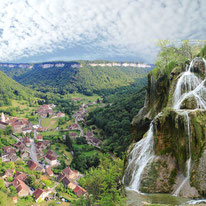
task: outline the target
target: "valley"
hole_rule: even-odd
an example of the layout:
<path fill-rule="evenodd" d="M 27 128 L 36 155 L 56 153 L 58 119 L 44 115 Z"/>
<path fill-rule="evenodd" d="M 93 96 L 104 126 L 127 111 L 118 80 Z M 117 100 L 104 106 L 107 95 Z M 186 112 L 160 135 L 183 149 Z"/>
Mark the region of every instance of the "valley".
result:
<path fill-rule="evenodd" d="M 145 85 L 145 79 L 141 79 L 141 81 L 104 92 L 100 95 L 94 93 L 87 95 L 80 93 L 68 93 L 64 94 L 49 92 L 36 91 L 24 86 L 20 86 L 21 89 L 31 93 L 20 99 L 20 92 L 14 92 L 18 95 L 9 96 L 9 103 L 4 102 L 0 107 L 1 117 L 0 125 L 1 137 L 0 151 L 2 159 L 1 166 L 2 184 L 6 186 L 1 189 L 7 194 L 7 201 L 11 202 L 15 202 L 18 196 L 16 205 L 35 205 L 54 204 L 58 201 L 63 205 L 69 202 L 74 205 L 81 200 L 80 196 L 84 194 L 85 197 L 92 192 L 93 186 L 88 184 L 87 175 L 96 168 L 95 172 L 101 176 L 99 183 L 93 182 L 101 187 L 101 181 L 108 175 L 113 176 L 115 171 L 117 178 L 121 179 L 123 166 L 123 161 L 118 157 L 122 157 L 125 150 L 129 145 L 130 133 L 129 125 L 131 120 L 138 110 L 142 107 L 145 91 L 143 88 L 140 93 L 135 94 L 137 90 Z M 107 128 L 121 129 L 117 134 L 121 136 L 114 136 L 111 130 L 109 137 L 105 130 L 97 122 L 92 119 L 94 114 L 102 112 L 102 114 L 108 113 L 113 116 L 111 112 L 106 110 L 114 110 L 114 119 L 109 120 Z M 117 143 L 120 147 L 116 149 L 116 146 L 110 147 L 112 141 L 115 142 L 114 138 L 126 142 L 121 149 L 121 142 Z M 122 187 L 116 181 L 112 184 L 117 184 L 120 190 L 113 198 L 121 197 Z M 13 80 L 6 76 L 8 80 L 4 82 L 12 88 Z M 123 122 L 118 123 L 119 116 L 123 108 L 125 110 L 122 119 Z M 106 171 L 97 169 L 103 164 L 109 167 Z M 19 180 L 18 173 L 25 178 Z M 111 122 L 116 122 L 116 127 L 112 126 Z M 12 162 L 12 165 L 6 166 L 7 162 Z M 105 199 L 101 194 L 98 198 Z M 124 140 L 125 134 L 127 135 L 127 140 Z M 121 95 L 122 101 L 118 102 Z M 24 187 L 20 190 L 16 188 Z M 18 67 L 21 71 L 22 66 Z M 141 74 L 143 78 L 145 74 Z M 137 106 L 133 106 L 138 102 Z M 100 118 L 105 118 L 104 115 Z M 68 170 L 68 173 L 63 172 Z"/>
<path fill-rule="evenodd" d="M 164 63 L 164 57 L 160 62 L 161 52 L 156 67 L 152 70 L 147 64 L 142 71 L 137 65 L 129 64 L 125 66 L 101 61 L 91 62 L 84 61 L 76 62 L 63 62 L 19 65 L 1 64 L 1 79 L 0 86 L 2 90 L 0 110 L 1 114 L 0 127 L 0 152 L 1 156 L 0 185 L 0 193 L 6 202 L 13 203 L 18 206 L 23 205 L 94 205 L 128 205 L 132 206 L 147 205 L 174 205 L 204 203 L 204 189 L 205 181 L 204 176 L 205 118 L 205 70 L 204 47 L 194 57 L 192 61 L 186 60 L 185 54 L 171 55 L 169 63 Z M 105 78 L 114 79 L 106 82 Z M 67 89 L 76 86 L 74 90 Z M 67 88 L 62 90 L 64 84 Z"/>

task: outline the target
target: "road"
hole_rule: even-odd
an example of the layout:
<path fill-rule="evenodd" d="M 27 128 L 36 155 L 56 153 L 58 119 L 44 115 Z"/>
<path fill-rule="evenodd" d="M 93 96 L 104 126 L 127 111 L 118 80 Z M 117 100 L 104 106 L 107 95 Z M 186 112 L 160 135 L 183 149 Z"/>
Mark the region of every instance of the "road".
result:
<path fill-rule="evenodd" d="M 41 125 L 42 119 L 40 117 L 39 122 L 39 127 L 41 127 Z"/>
<path fill-rule="evenodd" d="M 30 139 L 31 143 L 30 154 L 30 156 L 33 161 L 37 162 L 37 158 L 36 147 L 34 140 L 35 139 Z"/>

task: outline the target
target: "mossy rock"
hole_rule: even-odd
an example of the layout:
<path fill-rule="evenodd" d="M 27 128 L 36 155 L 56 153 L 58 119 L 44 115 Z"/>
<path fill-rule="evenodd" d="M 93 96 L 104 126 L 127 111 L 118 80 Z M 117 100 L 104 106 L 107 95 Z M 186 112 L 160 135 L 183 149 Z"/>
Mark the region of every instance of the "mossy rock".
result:
<path fill-rule="evenodd" d="M 197 107 L 197 102 L 194 96 L 190 97 L 189 97 L 182 102 L 180 109 L 196 109 Z"/>
<path fill-rule="evenodd" d="M 164 156 L 160 157 L 156 157 L 152 162 L 148 164 L 144 171 L 142 175 L 140 187 L 140 191 L 146 193 L 168 193 L 172 192 L 172 188 L 174 183 L 176 179 L 177 173 L 176 164 L 174 159 L 170 157 Z"/>

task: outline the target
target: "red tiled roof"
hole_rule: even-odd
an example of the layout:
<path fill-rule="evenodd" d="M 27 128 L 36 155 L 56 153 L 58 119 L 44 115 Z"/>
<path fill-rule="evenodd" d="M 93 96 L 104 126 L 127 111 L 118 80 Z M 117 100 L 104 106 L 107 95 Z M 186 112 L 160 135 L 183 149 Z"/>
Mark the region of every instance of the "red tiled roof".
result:
<path fill-rule="evenodd" d="M 37 166 L 37 163 L 31 160 L 29 160 L 27 164 L 28 164 L 30 170 L 34 170 Z"/>
<path fill-rule="evenodd" d="M 52 172 L 51 167 L 47 167 L 46 169 L 46 173 L 50 176 L 53 176 L 53 170 Z"/>
<path fill-rule="evenodd" d="M 69 175 L 72 171 L 70 167 L 68 167 L 64 169 L 63 172 L 64 174 Z"/>
<path fill-rule="evenodd" d="M 60 182 L 65 176 L 65 174 L 61 173 L 60 173 L 57 178 L 57 181 Z"/>
<path fill-rule="evenodd" d="M 86 190 L 79 186 L 75 186 L 77 187 L 72 191 L 79 197 L 85 193 L 86 193 Z"/>
<path fill-rule="evenodd" d="M 41 196 L 44 191 L 42 189 L 38 188 L 38 190 L 37 188 L 33 194 L 35 196 L 35 200 L 36 200 Z"/>
<path fill-rule="evenodd" d="M 46 158 L 50 160 L 50 161 L 55 160 L 56 160 L 56 157 L 52 155 L 48 154 L 47 153 Z"/>
<path fill-rule="evenodd" d="M 18 170 L 15 174 L 15 178 L 19 178 L 17 179 L 24 181 L 27 179 L 27 174 L 26 174 L 22 172 L 18 172 Z"/>
<path fill-rule="evenodd" d="M 42 141 L 43 137 L 42 135 L 38 135 L 37 138 L 37 139 L 41 139 Z"/>

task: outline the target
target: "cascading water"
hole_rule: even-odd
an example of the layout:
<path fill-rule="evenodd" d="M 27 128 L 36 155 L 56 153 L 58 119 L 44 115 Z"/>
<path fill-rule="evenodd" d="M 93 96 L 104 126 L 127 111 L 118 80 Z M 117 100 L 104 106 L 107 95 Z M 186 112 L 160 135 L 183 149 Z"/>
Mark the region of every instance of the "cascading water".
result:
<path fill-rule="evenodd" d="M 184 111 L 182 112 L 183 111 L 179 112 L 180 114 L 185 116 L 186 120 L 187 133 L 188 141 L 188 145 L 189 157 L 186 163 L 187 170 L 186 175 L 186 176 L 178 187 L 174 193 L 175 196 L 178 196 L 180 192 L 180 191 L 186 182 L 190 180 L 191 163 L 191 146 L 190 139 L 191 141 L 190 134 L 190 120 L 189 116 L 188 111 Z"/>
<path fill-rule="evenodd" d="M 206 86 L 205 88 L 206 77 L 202 80 L 200 76 L 197 76 L 192 70 L 194 65 L 194 59 L 186 69 L 186 71 L 182 73 L 177 82 L 174 94 L 173 95 L 173 108 L 179 115 L 183 115 L 185 119 L 185 125 L 187 133 L 188 145 L 188 159 L 186 163 L 186 169 L 187 167 L 186 175 L 184 179 L 180 184 L 174 193 L 174 195 L 179 195 L 180 192 L 185 183 L 190 181 L 191 163 L 191 148 L 190 119 L 189 114 L 192 109 L 181 109 L 182 103 L 189 98 L 193 98 L 195 101 L 197 106 L 193 109 L 206 109 Z M 125 176 L 131 174 L 131 179 L 129 183 L 128 189 L 135 190 L 139 192 L 140 183 L 141 181 L 141 177 L 148 163 L 155 157 L 154 148 L 154 121 L 161 113 L 154 118 L 154 119 L 151 123 L 147 136 L 138 142 L 136 144 L 129 156 L 128 163 L 123 180 L 125 183 Z M 205 68 L 206 66 L 206 60 L 203 59 Z"/>
<path fill-rule="evenodd" d="M 189 157 L 186 163 L 187 168 L 187 172 L 185 177 L 174 193 L 174 195 L 178 196 L 182 188 L 187 181 L 190 181 L 191 159 L 191 145 L 190 140 L 191 142 L 190 131 L 190 123 L 189 112 L 192 110 L 186 110 L 180 109 L 181 106 L 183 102 L 189 98 L 193 98 L 196 102 L 197 106 L 198 107 L 193 109 L 206 109 L 206 102 L 204 98 L 204 97 L 206 93 L 206 89 L 204 85 L 206 80 L 206 79 L 202 80 L 193 73 L 192 74 L 191 68 L 193 67 L 194 61 L 194 59 L 190 64 L 190 66 L 185 70 L 187 71 L 183 72 L 177 83 L 173 98 L 174 102 L 173 107 L 178 113 L 185 116 L 186 118 L 188 145 Z M 206 62 L 204 58 L 203 60 L 205 65 Z"/>
<path fill-rule="evenodd" d="M 127 169 L 125 170 L 129 170 L 129 168 L 134 166 L 132 174 L 132 177 L 130 182 L 129 189 L 135 190 L 139 192 L 140 180 L 142 173 L 147 164 L 154 156 L 153 145 L 154 147 L 153 128 L 153 123 L 151 123 L 150 126 L 149 130 L 146 137 L 139 141 L 135 146 L 131 152 L 129 157 Z"/>

